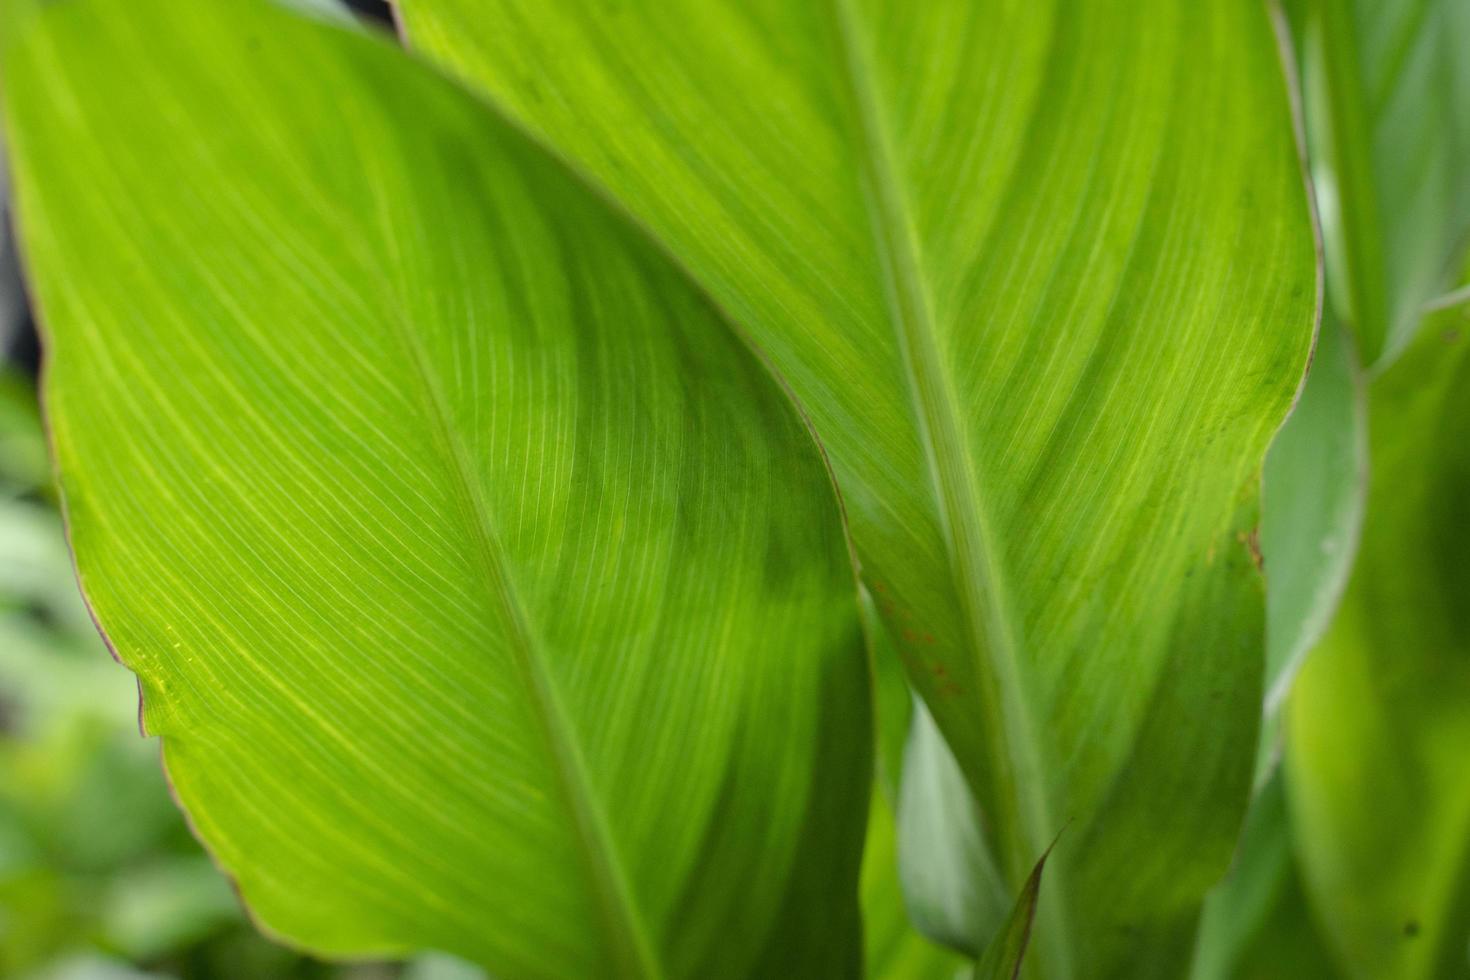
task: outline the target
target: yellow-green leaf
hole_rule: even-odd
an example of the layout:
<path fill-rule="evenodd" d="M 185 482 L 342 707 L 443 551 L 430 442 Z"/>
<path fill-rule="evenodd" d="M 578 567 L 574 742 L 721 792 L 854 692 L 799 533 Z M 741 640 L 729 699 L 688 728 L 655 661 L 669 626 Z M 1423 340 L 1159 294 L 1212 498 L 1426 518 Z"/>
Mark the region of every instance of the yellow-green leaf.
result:
<path fill-rule="evenodd" d="M 324 954 L 383 955 L 432 946 L 475 960 L 502 978 L 852 976 L 860 958 L 856 880 L 869 790 L 870 707 L 848 555 L 830 479 L 801 418 L 719 309 L 645 237 L 504 121 L 382 40 L 301 18 L 262 1 L 68 0 L 43 6 L 13 33 L 3 80 L 25 248 L 49 342 L 46 396 L 80 577 L 119 656 L 140 675 L 148 731 L 161 736 L 172 783 L 199 831 L 267 929 Z"/>

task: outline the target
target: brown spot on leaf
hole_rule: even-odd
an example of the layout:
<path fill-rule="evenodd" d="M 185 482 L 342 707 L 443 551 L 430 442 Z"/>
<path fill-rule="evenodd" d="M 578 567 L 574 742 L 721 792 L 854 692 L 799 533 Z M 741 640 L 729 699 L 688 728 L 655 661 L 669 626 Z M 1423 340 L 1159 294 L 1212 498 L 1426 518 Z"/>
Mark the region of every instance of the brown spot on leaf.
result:
<path fill-rule="evenodd" d="M 1237 538 L 1247 549 L 1253 563 L 1258 571 L 1264 571 L 1264 558 L 1260 547 L 1259 536 L 1259 524 L 1247 532 L 1238 532 Z"/>

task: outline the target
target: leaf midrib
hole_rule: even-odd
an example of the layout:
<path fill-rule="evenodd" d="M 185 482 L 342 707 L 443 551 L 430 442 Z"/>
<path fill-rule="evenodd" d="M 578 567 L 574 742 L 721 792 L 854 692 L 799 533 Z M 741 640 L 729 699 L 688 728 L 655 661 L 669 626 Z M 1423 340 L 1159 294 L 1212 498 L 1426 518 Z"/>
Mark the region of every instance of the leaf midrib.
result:
<path fill-rule="evenodd" d="M 465 511 L 475 557 L 507 632 L 513 660 L 552 760 L 558 787 L 575 824 L 578 849 L 602 918 L 604 941 L 619 978 L 657 980 L 665 976 L 649 930 L 633 895 L 624 863 L 613 840 L 607 817 L 593 788 L 586 760 L 554 681 L 541 657 L 535 635 L 509 569 L 463 439 L 451 423 L 452 415 L 441 386 L 429 364 L 427 353 L 395 296 L 387 318 L 405 352 L 424 404 L 425 414 L 457 499 Z M 385 228 L 384 240 L 390 249 L 396 247 L 397 237 Z M 377 213 L 385 214 L 380 201 Z"/>
<path fill-rule="evenodd" d="M 1051 806 L 1042 776 L 1044 769 L 1022 677 L 1019 643 L 1007 591 L 1005 566 L 995 548 L 983 492 L 970 456 L 963 418 L 943 356 L 926 284 L 921 274 L 917 237 L 909 200 L 899 181 L 892 145 L 879 108 L 873 75 L 851 0 L 829 0 L 842 48 L 844 80 L 853 103 L 863 156 L 864 196 L 875 248 L 881 263 L 890 320 L 898 340 L 931 484 L 939 508 L 951 572 L 955 578 L 978 683 L 983 723 L 990 729 L 989 754 L 999 796 L 1014 806 L 1009 827 L 993 812 L 1007 853 L 1001 854 L 1013 882 L 1026 878 L 1034 858 L 1045 850 L 1052 831 Z M 1055 945 L 1062 925 L 1042 931 L 1053 939 L 1049 962 L 1065 976 L 1072 971 L 1064 949 Z M 1055 902 L 1048 907 L 1055 919 L 1064 903 Z"/>

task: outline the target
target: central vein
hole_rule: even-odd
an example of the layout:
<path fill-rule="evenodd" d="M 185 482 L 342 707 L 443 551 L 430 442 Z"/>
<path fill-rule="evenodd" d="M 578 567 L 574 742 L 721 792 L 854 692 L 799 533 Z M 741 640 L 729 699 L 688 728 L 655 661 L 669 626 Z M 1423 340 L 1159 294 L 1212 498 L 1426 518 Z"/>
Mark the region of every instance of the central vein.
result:
<path fill-rule="evenodd" d="M 846 61 L 846 73 L 861 133 L 866 196 L 877 253 L 882 265 L 890 316 L 896 330 L 953 575 L 975 668 L 988 754 L 987 818 L 993 829 L 1012 885 L 1024 880 L 1055 834 L 1038 744 L 1021 675 L 1019 648 L 999 558 L 990 544 L 991 535 L 951 379 L 944 364 L 927 290 L 921 273 L 917 237 L 871 79 L 873 74 L 850 0 L 831 0 Z M 1040 938 L 1048 945 L 1047 966 L 1060 977 L 1072 974 L 1061 921 L 1066 903 L 1048 902 Z M 1059 867 L 1047 868 L 1051 895 L 1059 895 Z"/>

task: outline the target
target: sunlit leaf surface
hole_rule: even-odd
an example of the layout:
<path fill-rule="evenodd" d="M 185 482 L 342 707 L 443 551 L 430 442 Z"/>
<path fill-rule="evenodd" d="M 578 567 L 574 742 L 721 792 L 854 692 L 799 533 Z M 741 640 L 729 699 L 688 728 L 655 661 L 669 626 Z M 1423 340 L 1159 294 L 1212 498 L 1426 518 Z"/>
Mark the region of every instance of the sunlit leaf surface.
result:
<path fill-rule="evenodd" d="M 424 945 L 456 952 L 507 978 L 837 976 L 858 968 L 857 868 L 869 791 L 869 701 L 848 554 L 830 478 L 800 417 L 718 309 L 643 236 L 492 113 L 376 38 L 297 17 L 261 0 L 182 5 L 164 0 L 74 0 L 40 7 L 7 52 L 4 84 L 28 264 L 49 335 L 48 408 L 80 575 L 117 653 L 141 677 L 148 730 L 161 736 L 174 789 L 266 928 L 324 953 L 389 954 Z"/>
<path fill-rule="evenodd" d="M 440 59 L 576 164 L 641 221 L 735 319 L 791 385 L 831 454 L 867 587 L 986 812 L 988 841 L 1013 896 L 1064 823 L 1071 827 L 1047 866 L 1031 959 L 1038 976 L 1139 975 L 1138 952 L 1181 950 L 1197 897 L 1225 870 L 1244 805 L 1262 690 L 1263 596 L 1255 565 L 1258 476 L 1268 440 L 1285 415 L 1311 347 L 1315 282 L 1312 240 L 1277 48 L 1265 4 L 1232 0 L 1062 3 L 995 0 L 639 0 L 594 4 L 557 0 L 402 0 L 398 7 L 408 43 Z"/>

